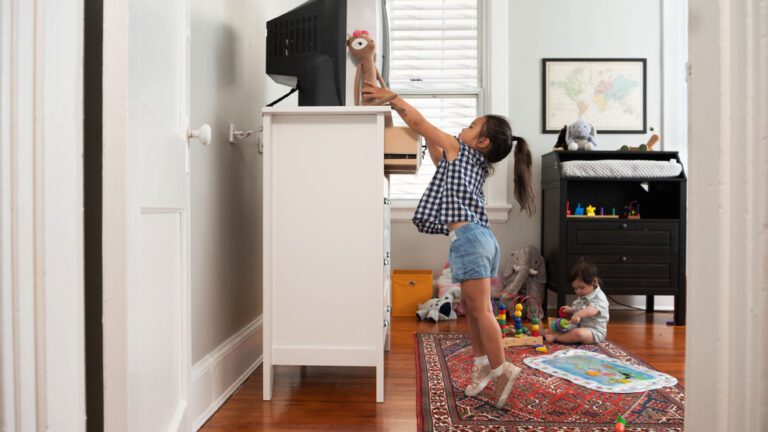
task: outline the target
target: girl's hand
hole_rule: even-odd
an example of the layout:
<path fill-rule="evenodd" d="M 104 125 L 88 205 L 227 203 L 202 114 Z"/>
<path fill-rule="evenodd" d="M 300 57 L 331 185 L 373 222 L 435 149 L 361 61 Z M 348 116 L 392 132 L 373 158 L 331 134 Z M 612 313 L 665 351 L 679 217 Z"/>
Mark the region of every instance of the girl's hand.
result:
<path fill-rule="evenodd" d="M 384 87 L 378 87 L 373 83 L 369 81 L 364 81 L 364 86 L 362 90 L 364 100 L 369 103 L 374 103 L 378 105 L 383 105 L 398 97 L 398 94 Z"/>
<path fill-rule="evenodd" d="M 573 308 L 569 306 L 563 306 L 562 311 L 567 315 L 572 315 L 573 313 Z"/>
<path fill-rule="evenodd" d="M 575 325 L 579 325 L 581 318 L 581 317 L 577 315 L 573 315 L 575 316 L 571 317 L 570 322 L 574 324 Z"/>

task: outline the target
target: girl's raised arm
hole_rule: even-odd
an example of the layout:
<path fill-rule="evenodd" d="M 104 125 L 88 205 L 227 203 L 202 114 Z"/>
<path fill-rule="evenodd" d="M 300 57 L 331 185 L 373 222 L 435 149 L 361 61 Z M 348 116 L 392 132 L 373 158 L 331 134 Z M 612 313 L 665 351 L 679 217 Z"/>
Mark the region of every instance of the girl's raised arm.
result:
<path fill-rule="evenodd" d="M 366 80 L 363 92 L 364 98 L 376 100 L 388 100 L 392 107 L 409 127 L 424 138 L 428 145 L 431 157 L 436 166 L 439 161 L 441 155 L 441 151 L 445 151 L 447 159 L 453 160 L 459 151 L 459 142 L 451 135 L 442 131 L 425 119 L 421 113 L 389 89 L 376 87 L 371 83 Z"/>

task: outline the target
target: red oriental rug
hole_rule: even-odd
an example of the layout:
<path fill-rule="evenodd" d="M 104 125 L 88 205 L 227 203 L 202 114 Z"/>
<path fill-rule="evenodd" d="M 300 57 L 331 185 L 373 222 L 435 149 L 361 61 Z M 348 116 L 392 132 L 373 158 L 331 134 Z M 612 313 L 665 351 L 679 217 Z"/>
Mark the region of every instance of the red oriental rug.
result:
<path fill-rule="evenodd" d="M 606 393 L 592 390 L 526 366 L 522 360 L 527 357 L 539 355 L 530 347 L 511 347 L 506 349 L 506 358 L 523 369 L 505 406 L 501 409 L 494 408 L 492 400 L 492 384 L 476 397 L 466 397 L 463 392 L 470 379 L 472 356 L 468 335 L 460 333 L 419 333 L 415 336 L 417 369 L 417 418 L 419 431 L 613 431 L 616 418 L 620 414 L 627 422 L 627 431 L 684 431 L 684 391 L 681 385 L 640 393 Z M 646 363 L 611 342 L 607 342 L 594 346 L 577 346 L 576 348 L 594 351 L 634 364 L 654 369 Z M 550 353 L 570 347 L 560 345 L 550 345 Z"/>

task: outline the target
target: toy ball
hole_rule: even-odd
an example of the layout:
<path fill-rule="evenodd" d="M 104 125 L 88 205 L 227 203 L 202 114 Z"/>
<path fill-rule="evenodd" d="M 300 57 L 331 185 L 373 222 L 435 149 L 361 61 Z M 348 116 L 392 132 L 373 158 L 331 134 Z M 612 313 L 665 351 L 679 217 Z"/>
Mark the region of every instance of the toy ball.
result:
<path fill-rule="evenodd" d="M 567 314 L 564 311 L 564 310 L 566 307 L 567 306 L 563 306 L 559 308 L 558 312 L 558 316 L 561 318 L 567 318 Z"/>
<path fill-rule="evenodd" d="M 626 420 L 622 418 L 623 417 L 619 415 L 617 418 L 614 428 L 614 432 L 625 432 L 626 424 Z"/>
<path fill-rule="evenodd" d="M 515 310 L 518 311 L 522 311 L 523 307 L 523 305 L 519 303 L 517 305 L 516 303 Z"/>
<path fill-rule="evenodd" d="M 498 305 L 498 310 L 505 310 L 506 308 L 505 304 L 500 302 Z"/>
<path fill-rule="evenodd" d="M 533 324 L 532 327 L 532 331 L 537 331 L 539 330 L 539 326 L 537 324 Z"/>
<path fill-rule="evenodd" d="M 522 317 L 522 313 L 519 310 L 514 312 L 514 316 L 519 318 Z"/>

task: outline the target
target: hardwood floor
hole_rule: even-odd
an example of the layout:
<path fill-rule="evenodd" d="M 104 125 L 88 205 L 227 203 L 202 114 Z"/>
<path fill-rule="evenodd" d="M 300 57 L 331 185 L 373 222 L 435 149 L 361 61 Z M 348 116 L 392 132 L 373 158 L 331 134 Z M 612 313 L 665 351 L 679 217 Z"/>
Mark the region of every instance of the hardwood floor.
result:
<path fill-rule="evenodd" d="M 416 393 L 414 332 L 467 332 L 465 319 L 436 323 L 420 322 L 413 318 L 397 318 L 393 319 L 391 351 L 386 354 L 385 404 L 375 404 L 375 370 L 370 368 L 310 367 L 284 366 L 276 367 L 272 402 L 262 401 L 262 368 L 258 369 L 200 430 L 205 432 L 226 431 L 297 431 L 301 430 L 346 431 L 416 431 Z M 672 313 L 657 312 L 652 314 L 636 311 L 612 311 L 607 338 L 647 361 L 658 370 L 671 374 L 684 384 L 685 344 L 685 327 L 666 326 L 666 322 L 673 319 Z"/>

